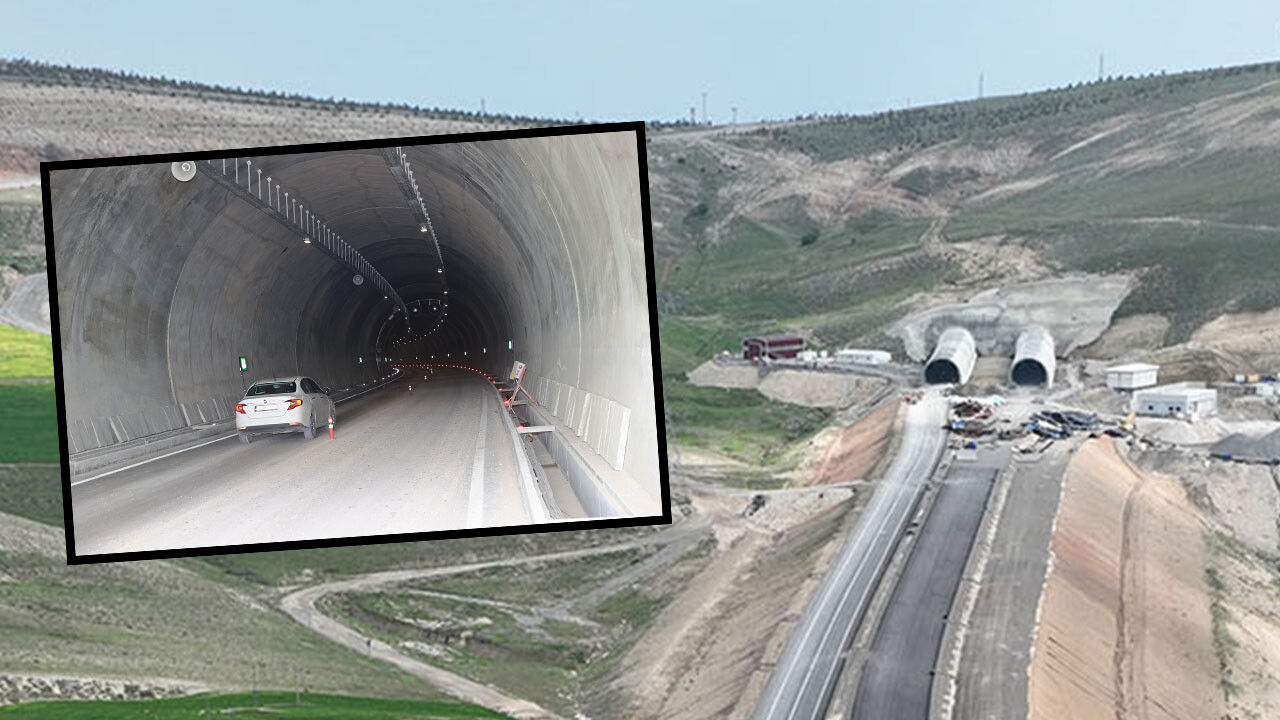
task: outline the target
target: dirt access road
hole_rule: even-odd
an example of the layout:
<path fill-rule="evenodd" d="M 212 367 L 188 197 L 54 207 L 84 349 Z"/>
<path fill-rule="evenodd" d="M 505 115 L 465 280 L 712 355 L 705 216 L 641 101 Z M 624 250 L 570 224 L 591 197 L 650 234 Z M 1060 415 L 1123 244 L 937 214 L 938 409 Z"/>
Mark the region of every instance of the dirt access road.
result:
<path fill-rule="evenodd" d="M 374 590 L 410 581 L 468 573 L 491 568 L 520 566 L 552 561 L 566 561 L 620 552 L 654 544 L 692 548 L 707 532 L 706 522 L 684 521 L 644 539 L 601 547 L 442 567 L 375 572 L 312 586 L 290 593 L 281 599 L 281 608 L 297 622 L 335 642 L 388 663 L 427 681 L 440 690 L 466 701 L 523 720 L 562 720 L 559 716 L 530 701 L 514 697 L 494 688 L 411 657 L 393 647 L 359 632 L 320 611 L 316 605 L 325 597 L 332 594 Z M 674 561 L 664 550 L 657 555 Z M 654 568 L 642 563 L 648 571 Z"/>

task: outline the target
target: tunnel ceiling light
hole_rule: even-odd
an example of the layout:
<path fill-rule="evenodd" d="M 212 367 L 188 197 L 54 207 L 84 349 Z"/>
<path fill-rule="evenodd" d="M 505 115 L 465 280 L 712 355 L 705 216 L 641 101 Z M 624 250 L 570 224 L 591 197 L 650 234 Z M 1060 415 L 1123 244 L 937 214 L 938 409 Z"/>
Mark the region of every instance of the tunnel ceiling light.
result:
<path fill-rule="evenodd" d="M 437 271 L 438 274 L 443 274 L 444 271 L 443 268 L 439 268 Z"/>
<path fill-rule="evenodd" d="M 311 244 L 311 240 L 308 238 L 304 238 L 304 243 L 307 244 Z"/>
<path fill-rule="evenodd" d="M 420 232 L 424 234 L 428 232 L 428 228 L 426 224 L 421 224 L 420 227 Z"/>

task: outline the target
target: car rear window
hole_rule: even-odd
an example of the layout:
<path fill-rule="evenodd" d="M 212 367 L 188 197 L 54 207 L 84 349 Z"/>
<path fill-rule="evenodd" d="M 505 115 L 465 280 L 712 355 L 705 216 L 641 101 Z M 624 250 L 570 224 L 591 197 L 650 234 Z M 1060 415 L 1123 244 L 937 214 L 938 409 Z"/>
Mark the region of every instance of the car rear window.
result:
<path fill-rule="evenodd" d="M 249 388 L 246 394 L 248 397 L 275 394 L 292 393 L 296 392 L 296 383 L 291 381 L 289 382 L 273 382 L 259 383 Z"/>

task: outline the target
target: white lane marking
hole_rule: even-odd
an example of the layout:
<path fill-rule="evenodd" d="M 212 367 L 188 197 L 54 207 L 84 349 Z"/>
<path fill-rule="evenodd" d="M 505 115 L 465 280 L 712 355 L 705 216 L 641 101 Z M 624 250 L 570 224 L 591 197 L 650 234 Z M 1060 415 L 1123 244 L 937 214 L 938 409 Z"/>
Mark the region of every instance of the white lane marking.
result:
<path fill-rule="evenodd" d="M 905 466 L 901 480 L 883 486 L 884 491 L 894 490 L 892 499 L 887 499 L 887 493 L 876 492 L 867 508 L 867 514 L 881 514 L 874 535 L 880 535 L 890 517 L 900 514 L 899 505 L 904 493 L 906 481 L 913 475 L 919 463 L 919 456 L 904 460 L 899 467 Z M 849 582 L 836 605 L 836 610 L 817 645 L 810 656 L 808 666 L 787 715 L 789 719 L 794 717 L 803 698 L 804 690 L 810 682 L 818 654 L 827 643 L 840 607 L 844 606 L 851 591 L 856 584 L 851 581 L 860 575 L 865 568 L 865 556 L 861 556 L 858 569 L 854 571 Z M 835 588 L 835 583 L 825 588 L 814 623 L 810 623 L 797 646 L 797 651 L 802 652 L 816 626 L 817 617 L 822 616 Z M 772 717 L 785 689 L 790 683 L 792 675 L 797 668 L 794 659 L 784 674 L 766 716 Z M 861 543 L 861 537 L 869 527 L 869 523 L 865 524 L 861 524 L 847 548 Z M 850 551 L 840 564 L 837 577 L 844 575 L 844 568 L 855 555 Z M 908 412 L 909 433 L 919 421 L 912 422 L 910 415 L 923 413 L 922 409 L 916 413 Z M 883 548 L 876 562 L 877 567 L 883 560 Z M 866 588 L 864 588 L 859 604 L 865 600 Z M 886 504 L 890 505 L 888 510 L 880 510 Z M 898 468 L 891 468 L 890 475 Z M 936 444 L 931 441 L 928 445 Z"/>
<path fill-rule="evenodd" d="M 891 542 L 884 545 L 874 564 L 873 569 L 881 567 L 886 562 L 891 550 L 895 547 L 896 542 Z M 855 604 L 854 608 L 862 608 L 872 587 L 872 584 L 869 577 L 867 582 L 863 584 L 863 590 Z M 843 634 L 837 649 L 847 647 L 851 634 L 856 628 L 855 623 L 850 623 Z M 823 691 L 830 685 L 838 663 L 833 662 L 830 666 L 819 690 Z M 895 506 L 895 513 L 902 515 L 901 520 L 894 520 L 900 526 L 910 520 L 910 516 L 906 513 L 912 508 L 909 502 L 899 513 Z M 902 497 L 913 498 L 915 493 L 903 492 Z M 933 456 L 932 449 L 925 457 Z M 822 645 L 821 643 L 815 652 L 820 652 Z M 803 694 L 803 684 L 800 692 Z M 914 464 L 912 470 L 917 469 Z M 842 598 L 841 605 L 845 604 Z M 809 670 L 813 669 L 812 663 Z M 931 447 L 936 443 L 930 443 Z M 908 488 L 901 488 L 902 491 Z"/>
<path fill-rule="evenodd" d="M 802 656 L 811 636 L 818 626 L 819 618 L 826 616 L 826 609 L 838 589 L 838 585 L 834 579 L 845 575 L 847 566 L 856 560 L 860 560 L 862 556 L 850 550 L 863 544 L 862 538 L 866 535 L 872 523 L 871 517 L 880 517 L 877 533 L 885 518 L 881 509 L 887 501 L 890 485 L 883 485 L 874 495 L 866 511 L 867 523 L 859 522 L 858 527 L 846 545 L 846 549 L 833 575 L 833 582 L 824 584 L 817 609 L 796 646 L 796 655 Z M 779 703 L 797 667 L 794 655 L 778 686 L 778 691 L 765 716 L 773 717 Z M 794 714 L 796 704 L 801 700 L 798 692 L 788 712 L 788 717 Z M 810 668 L 814 659 L 811 654 L 810 659 Z M 809 674 L 804 676 L 806 683 Z"/>
<path fill-rule="evenodd" d="M 477 435 L 469 492 L 467 515 L 467 528 L 481 528 L 483 521 L 484 471 L 485 439 L 488 421 L 487 413 L 488 405 L 487 398 L 482 397 L 482 401 L 480 405 L 480 414 L 479 429 Z"/>
<path fill-rule="evenodd" d="M 210 444 L 237 436 L 239 432 L 202 443 L 142 461 L 88 478 L 71 483 L 72 488 L 94 480 L 111 475 L 185 452 L 203 447 Z M 383 386 L 388 383 L 377 386 L 334 402 L 335 404 L 349 400 Z"/>
<path fill-rule="evenodd" d="M 233 437 L 236 437 L 238 433 L 235 433 L 221 437 L 193 446 L 172 452 L 107 472 L 85 479 L 71 483 L 70 487 L 75 487 L 94 480 L 137 467 L 162 459 Z"/>

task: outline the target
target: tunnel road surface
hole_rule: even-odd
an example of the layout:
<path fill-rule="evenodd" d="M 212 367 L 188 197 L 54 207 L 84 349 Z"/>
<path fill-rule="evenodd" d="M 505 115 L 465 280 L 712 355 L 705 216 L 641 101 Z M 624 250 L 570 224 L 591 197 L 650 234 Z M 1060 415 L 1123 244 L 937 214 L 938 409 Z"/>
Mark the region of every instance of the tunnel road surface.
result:
<path fill-rule="evenodd" d="M 908 406 L 902 444 L 890 467 L 793 630 L 757 704 L 752 718 L 778 720 L 811 720 L 824 717 L 829 698 L 841 671 L 842 657 L 871 600 L 877 584 L 910 517 L 926 481 L 932 476 L 945 442 L 944 422 L 946 406 L 944 398 L 928 392 L 919 403 Z"/>
<path fill-rule="evenodd" d="M 74 536 L 77 555 L 363 536 L 530 523 L 510 433 L 502 417 L 500 402 L 487 381 L 469 373 L 440 373 L 431 380 L 416 380 L 408 393 L 409 377 L 382 390 L 338 404 L 334 440 L 324 431 L 311 441 L 298 434 L 256 436 L 249 445 L 227 439 L 72 487 Z"/>

